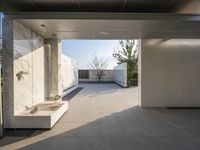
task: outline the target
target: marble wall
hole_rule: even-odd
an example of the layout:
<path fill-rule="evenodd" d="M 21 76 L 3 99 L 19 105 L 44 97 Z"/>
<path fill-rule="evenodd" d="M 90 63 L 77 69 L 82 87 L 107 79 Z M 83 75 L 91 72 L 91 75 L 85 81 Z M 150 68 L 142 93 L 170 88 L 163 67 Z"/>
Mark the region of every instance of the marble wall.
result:
<path fill-rule="evenodd" d="M 14 76 L 13 74 L 14 82 L 14 114 L 17 114 L 26 109 L 24 108 L 26 107 L 31 107 L 36 104 L 42 102 L 40 101 L 44 101 L 44 45 L 43 38 L 39 35 L 33 32 L 18 22 L 14 20 L 14 29 L 13 34 L 14 38 L 13 42 L 14 54 Z"/>
<path fill-rule="evenodd" d="M 62 88 L 64 90 L 62 91 L 67 90 L 74 86 L 78 85 L 78 66 L 76 61 L 72 59 L 67 56 L 62 54 L 61 57 L 61 72 Z"/>
<path fill-rule="evenodd" d="M 124 87 L 127 87 L 127 63 L 123 63 L 119 65 L 118 64 L 115 68 L 114 66 L 113 81 L 120 85 Z"/>
<path fill-rule="evenodd" d="M 33 97 L 33 105 L 35 105 L 43 101 L 44 101 L 44 89 L 46 85 L 45 86 L 45 82 L 44 67 L 45 69 L 44 63 L 46 60 L 44 58 L 44 41 L 42 37 L 37 34 L 33 32 L 32 33 L 32 40 L 33 44 L 32 53 L 32 62 L 33 66 L 32 71 L 33 72 L 32 75 Z"/>
<path fill-rule="evenodd" d="M 45 101 L 47 97 L 52 96 L 58 95 L 62 95 L 62 91 L 61 68 L 61 51 L 60 40 L 56 39 L 44 39 L 38 34 L 32 31 L 23 25 L 18 21 L 5 18 L 3 31 L 4 37 L 3 41 L 5 45 L 3 53 L 3 67 L 7 69 L 3 70 L 4 81 L 3 79 L 3 101 L 4 123 L 4 128 L 18 128 L 21 121 L 28 117 L 22 113 L 27 109 L 35 105 Z M 29 123 L 24 122 L 24 127 L 30 127 L 32 123 L 28 122 Z M 68 102 L 65 102 L 65 112 L 68 108 Z M 59 113 L 60 116 L 64 113 Z M 22 120 L 18 119 L 21 117 Z"/>

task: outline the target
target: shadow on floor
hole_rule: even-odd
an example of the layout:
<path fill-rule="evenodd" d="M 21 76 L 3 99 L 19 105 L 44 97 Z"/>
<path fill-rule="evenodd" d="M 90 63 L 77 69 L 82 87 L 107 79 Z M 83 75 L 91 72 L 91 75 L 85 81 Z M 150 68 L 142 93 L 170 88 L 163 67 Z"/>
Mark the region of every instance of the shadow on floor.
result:
<path fill-rule="evenodd" d="M 99 81 L 101 82 L 97 81 L 79 81 L 79 84 L 117 84 L 113 81 Z"/>
<path fill-rule="evenodd" d="M 77 88 L 62 98 L 63 101 L 69 101 L 83 89 L 83 87 L 79 87 Z"/>
<path fill-rule="evenodd" d="M 23 141 L 16 143 L 11 144 L 3 148 L 12 149 L 12 147 L 22 150 L 42 150 L 46 149 L 51 150 L 63 150 L 61 149 L 77 150 L 130 150 L 134 149 L 139 150 L 159 149 L 166 150 L 200 150 L 200 110 L 179 110 L 157 109 L 144 109 L 137 107 L 132 107 L 132 108 L 108 115 L 98 119 L 92 122 L 88 122 L 78 127 L 73 128 L 70 130 L 66 131 L 67 123 L 63 121 L 64 117 L 62 118 L 55 128 L 45 135 L 41 135 L 33 137 L 33 139 L 27 139 Z M 56 132 L 61 131 L 63 132 Z"/>
<path fill-rule="evenodd" d="M 93 83 L 95 84 L 89 83 L 91 84 L 80 83 L 79 85 L 80 87 L 84 87 L 84 93 L 83 91 L 82 95 L 87 96 L 95 96 L 95 97 L 100 95 L 100 96 L 104 94 L 115 94 L 121 92 L 128 91 L 126 90 L 131 90 L 135 87 L 127 88 L 123 88 L 118 85 L 114 83 L 115 84 L 111 83 L 107 84 L 101 83 L 102 84 L 97 84 Z M 137 88 L 136 86 L 135 88 Z"/>
<path fill-rule="evenodd" d="M 112 81 L 99 81 L 101 82 L 97 81 L 79 81 L 79 84 L 114 84 L 120 87 L 121 88 L 127 88 L 129 87 L 125 87 L 121 85 L 116 82 Z"/>
<path fill-rule="evenodd" d="M 37 130 L 39 129 L 5 129 L 4 132 L 4 138 L 3 136 L 0 140 L 0 147 L 14 143 L 30 138 L 30 137 L 38 135 L 46 131 L 49 131 L 45 129 Z"/>

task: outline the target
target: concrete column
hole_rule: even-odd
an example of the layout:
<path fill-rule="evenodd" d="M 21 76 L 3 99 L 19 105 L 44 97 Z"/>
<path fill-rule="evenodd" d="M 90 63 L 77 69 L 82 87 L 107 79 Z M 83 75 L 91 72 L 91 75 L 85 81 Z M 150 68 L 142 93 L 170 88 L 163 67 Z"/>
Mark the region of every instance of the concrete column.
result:
<path fill-rule="evenodd" d="M 49 96 L 50 98 L 51 86 L 51 47 L 48 41 L 49 40 L 44 40 L 44 61 L 45 59 L 44 64 L 44 80 L 45 78 L 44 85 L 44 95 L 45 99 L 49 100 L 48 99 Z"/>
<path fill-rule="evenodd" d="M 48 76 L 48 82 L 46 86 L 48 85 L 49 98 L 50 97 L 54 97 L 56 95 L 62 95 L 61 77 L 61 41 L 57 39 L 49 39 L 51 40 L 46 40 L 46 46 L 45 51 L 47 59 L 48 59 L 49 65 L 45 66 L 48 67 L 48 73 L 47 78 Z"/>
<path fill-rule="evenodd" d="M 0 137 L 4 136 L 3 135 L 3 114 L 2 99 L 2 86 L 1 86 L 0 87 Z M 2 25 L 2 22 L 0 22 L 0 52 L 2 55 L 2 27 L 1 29 Z M 0 62 L 0 78 L 1 80 L 2 78 L 2 73 L 1 72 L 2 68 L 2 64 Z M 2 16 L 0 13 L 0 20 L 2 20 Z M 0 86 L 1 84 L 1 82 L 2 82 L 0 79 Z"/>
<path fill-rule="evenodd" d="M 2 68 L 3 74 L 3 105 L 4 127 L 9 127 L 11 123 L 12 119 L 12 117 L 14 114 L 14 86 L 13 81 L 14 83 L 13 74 L 14 67 L 13 64 L 13 54 L 14 50 L 13 41 L 13 35 L 14 29 L 13 20 L 10 20 L 6 19 L 6 15 L 5 18 L 3 20 L 3 52 L 2 50 L 3 58 Z"/>

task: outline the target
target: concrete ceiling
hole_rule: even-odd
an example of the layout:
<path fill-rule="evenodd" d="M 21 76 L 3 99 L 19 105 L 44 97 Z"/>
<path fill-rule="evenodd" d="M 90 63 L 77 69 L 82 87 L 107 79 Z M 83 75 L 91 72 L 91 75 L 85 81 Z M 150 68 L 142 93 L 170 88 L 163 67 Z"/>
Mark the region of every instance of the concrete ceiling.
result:
<path fill-rule="evenodd" d="M 174 38 L 200 38 L 200 20 L 175 20 L 177 19 L 169 20 L 111 20 L 91 20 L 83 19 L 85 20 L 77 19 L 67 19 L 69 20 L 61 19 L 19 19 L 18 21 L 25 25 L 27 27 L 37 32 L 46 38 L 50 38 L 73 39 L 121 39 L 144 38 L 163 38 L 167 39 Z"/>
<path fill-rule="evenodd" d="M 199 10 L 200 4 L 199 0 L 1 0 L 1 11 L 6 12 L 122 12 L 145 13 L 195 13 L 199 13 Z"/>

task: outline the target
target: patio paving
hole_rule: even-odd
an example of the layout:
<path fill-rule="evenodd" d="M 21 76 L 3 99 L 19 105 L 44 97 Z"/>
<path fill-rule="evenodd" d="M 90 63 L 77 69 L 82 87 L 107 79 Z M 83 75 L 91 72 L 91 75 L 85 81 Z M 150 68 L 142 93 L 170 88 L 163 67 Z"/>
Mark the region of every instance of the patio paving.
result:
<path fill-rule="evenodd" d="M 159 149 L 166 150 L 200 150 L 200 109 L 180 109 L 176 110 L 172 109 L 146 109 L 138 107 L 138 88 L 134 87 L 130 88 L 122 88 L 114 84 L 80 84 L 79 86 L 84 88 L 75 96 L 69 101 L 69 110 L 59 121 L 52 130 L 37 130 L 29 136 L 7 136 L 0 140 L 0 149 L 5 149 L 10 150 L 14 149 L 27 150 L 64 150 L 62 149 L 71 150 L 148 150 L 155 150 Z"/>

